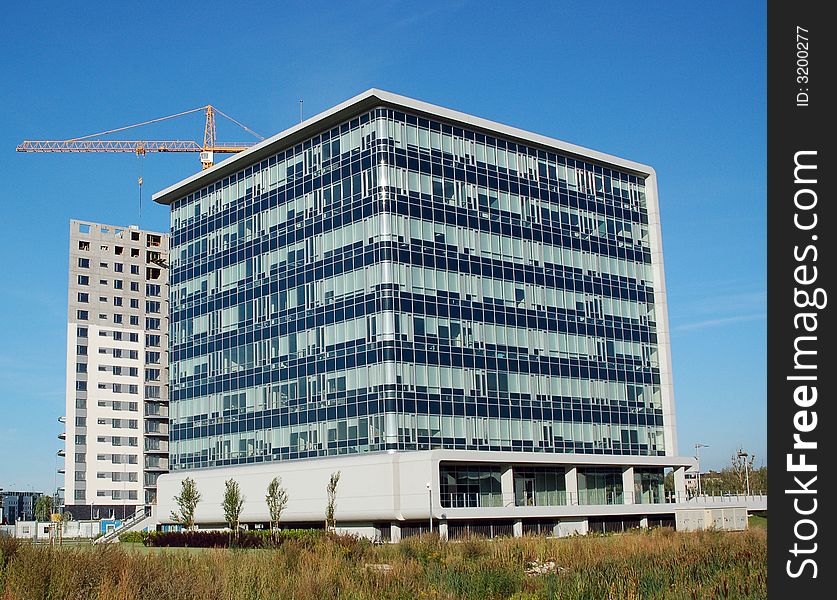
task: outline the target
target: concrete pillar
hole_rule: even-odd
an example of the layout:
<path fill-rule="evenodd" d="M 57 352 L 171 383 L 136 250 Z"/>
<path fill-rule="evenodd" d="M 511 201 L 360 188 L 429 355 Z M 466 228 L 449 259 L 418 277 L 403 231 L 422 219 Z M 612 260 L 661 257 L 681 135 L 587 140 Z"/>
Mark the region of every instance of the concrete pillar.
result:
<path fill-rule="evenodd" d="M 448 540 L 448 523 L 446 519 L 440 519 L 438 523 L 438 530 L 439 536 L 441 540 Z"/>
<path fill-rule="evenodd" d="M 579 505 L 579 494 L 578 485 L 577 468 L 574 466 L 568 466 L 565 471 L 565 486 L 567 498 L 567 505 Z"/>
<path fill-rule="evenodd" d="M 397 543 L 401 541 L 401 530 L 400 523 L 396 522 L 391 522 L 390 527 L 390 541 L 393 543 Z"/>
<path fill-rule="evenodd" d="M 501 484 L 502 504 L 504 507 L 509 506 L 515 506 L 514 487 L 514 480 L 513 469 L 511 465 L 505 465 L 501 473 Z"/>
<path fill-rule="evenodd" d="M 649 521 L 647 516 L 645 516 L 640 519 L 640 527 L 646 530 L 649 526 Z"/>
<path fill-rule="evenodd" d="M 521 519 L 516 519 L 513 524 L 513 537 L 523 537 L 523 523 Z"/>
<path fill-rule="evenodd" d="M 583 517 L 570 517 L 568 518 L 562 518 L 559 523 L 556 534 L 559 537 L 563 537 L 577 534 L 580 535 L 586 535 L 589 531 L 589 523 L 587 518 Z"/>
<path fill-rule="evenodd" d="M 634 468 L 631 465 L 627 467 L 623 467 L 622 479 L 624 504 L 635 504 L 635 498 Z"/>
<path fill-rule="evenodd" d="M 386 413 L 385 418 L 385 442 L 388 444 L 397 444 L 398 440 L 398 413 Z"/>
<path fill-rule="evenodd" d="M 684 502 L 686 498 L 686 492 L 685 473 L 686 467 L 682 466 L 674 469 L 674 482 L 675 502 Z"/>

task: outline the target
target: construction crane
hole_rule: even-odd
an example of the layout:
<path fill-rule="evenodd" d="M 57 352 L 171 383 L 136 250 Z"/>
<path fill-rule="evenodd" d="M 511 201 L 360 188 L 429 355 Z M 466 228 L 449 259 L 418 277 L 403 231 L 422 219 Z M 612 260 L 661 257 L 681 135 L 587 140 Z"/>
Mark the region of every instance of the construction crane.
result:
<path fill-rule="evenodd" d="M 246 150 L 257 142 L 246 142 L 224 143 L 216 141 L 216 114 L 226 118 L 260 140 L 264 138 L 246 126 L 211 105 L 208 105 L 140 123 L 66 140 L 26 140 L 15 148 L 19 152 L 51 152 L 70 153 L 93 152 L 129 152 L 141 157 L 150 152 L 199 152 L 202 169 L 207 169 L 214 165 L 214 153 L 231 154 Z M 205 124 L 203 144 L 190 140 L 124 140 L 100 139 L 104 136 L 190 114 L 205 111 Z"/>

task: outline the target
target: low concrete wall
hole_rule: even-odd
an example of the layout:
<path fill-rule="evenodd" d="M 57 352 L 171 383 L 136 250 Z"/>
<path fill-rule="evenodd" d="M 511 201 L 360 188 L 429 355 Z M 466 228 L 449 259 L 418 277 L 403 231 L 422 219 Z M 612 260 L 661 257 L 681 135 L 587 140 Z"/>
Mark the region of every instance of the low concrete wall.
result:
<path fill-rule="evenodd" d="M 729 506 L 722 508 L 715 507 L 707 508 L 681 508 L 675 512 L 676 527 L 677 531 L 694 531 L 710 529 L 723 530 L 744 530 L 748 528 L 747 510 L 745 506 Z"/>
<path fill-rule="evenodd" d="M 586 518 L 572 519 L 568 518 L 561 520 L 558 526 L 556 534 L 559 537 L 563 537 L 575 535 L 586 535 L 589 530 L 588 520 Z"/>
<path fill-rule="evenodd" d="M 47 522 L 25 521 L 19 521 L 12 525 L 2 526 L 1 531 L 13 537 L 41 542 L 49 541 L 51 536 L 51 524 Z M 62 539 L 91 539 L 97 536 L 101 531 L 101 523 L 97 521 L 67 521 L 62 524 Z"/>

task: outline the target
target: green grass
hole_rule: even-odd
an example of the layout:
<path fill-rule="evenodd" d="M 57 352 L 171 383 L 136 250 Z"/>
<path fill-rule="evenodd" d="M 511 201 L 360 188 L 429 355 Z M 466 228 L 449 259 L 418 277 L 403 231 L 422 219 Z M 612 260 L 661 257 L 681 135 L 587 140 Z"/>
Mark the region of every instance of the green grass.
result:
<path fill-rule="evenodd" d="M 4 600 L 52 599 L 143 600 L 285 599 L 302 600 L 338 599 L 355 600 L 402 599 L 546 600 L 551 599 L 612 600 L 722 598 L 753 599 L 766 597 L 766 529 L 754 528 L 744 532 L 675 532 L 669 529 L 559 539 L 538 537 L 442 542 L 436 537 L 411 538 L 398 544 L 375 546 L 365 540 L 347 537 L 288 540 L 278 549 L 238 550 L 186 548 L 148 548 L 135 544 L 59 547 L 40 546 L 0 537 L 0 597 Z M 549 575 L 526 576 L 527 564 L 535 561 L 553 560 L 562 569 Z M 381 563 L 391 566 L 385 571 L 368 565 Z"/>
<path fill-rule="evenodd" d="M 767 529 L 767 513 L 761 514 L 753 514 L 748 517 L 748 522 L 750 527 L 758 528 Z"/>
<path fill-rule="evenodd" d="M 144 554 L 155 554 L 168 553 L 172 555 L 193 554 L 202 554 L 212 549 L 208 548 L 173 547 L 165 548 L 148 547 L 141 543 L 133 542 L 119 542 L 113 545 L 115 545 L 128 552 L 134 552 Z"/>

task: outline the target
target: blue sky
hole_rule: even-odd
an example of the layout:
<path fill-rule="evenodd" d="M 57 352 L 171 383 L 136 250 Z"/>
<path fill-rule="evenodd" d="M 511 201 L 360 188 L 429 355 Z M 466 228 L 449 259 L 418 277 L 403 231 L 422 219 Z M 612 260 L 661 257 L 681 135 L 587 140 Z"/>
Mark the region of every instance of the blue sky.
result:
<path fill-rule="evenodd" d="M 246 4 L 201 2 L 86 3 L 84 11 L 72 3 L 11 3 L 3 12 L 8 28 L 0 40 L 0 142 L 2 289 L 0 300 L 0 487 L 51 490 L 64 408 L 68 240 L 70 217 L 167 230 L 167 208 L 150 203 L 150 195 L 199 169 L 197 155 L 158 154 L 141 159 L 129 154 L 19 154 L 13 150 L 22 139 L 67 138 L 138 122 L 211 103 L 267 136 L 298 122 L 300 98 L 307 117 L 374 86 L 648 164 L 657 170 L 661 203 L 680 454 L 693 454 L 696 441 L 710 445 L 701 451 L 703 469 L 724 466 L 739 446 L 756 455 L 756 465 L 766 461 L 766 90 L 765 7 L 761 2 L 710 2 L 696 3 L 548 2 L 520 3 L 360 1 L 352 2 L 255 2 Z M 142 138 L 202 139 L 202 117 L 194 115 L 141 130 Z M 221 122 L 218 139 L 245 140 L 244 133 Z M 139 218 L 137 178 L 142 172 L 144 204 Z"/>

